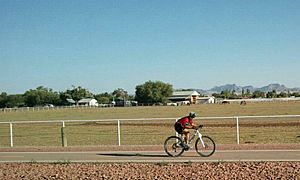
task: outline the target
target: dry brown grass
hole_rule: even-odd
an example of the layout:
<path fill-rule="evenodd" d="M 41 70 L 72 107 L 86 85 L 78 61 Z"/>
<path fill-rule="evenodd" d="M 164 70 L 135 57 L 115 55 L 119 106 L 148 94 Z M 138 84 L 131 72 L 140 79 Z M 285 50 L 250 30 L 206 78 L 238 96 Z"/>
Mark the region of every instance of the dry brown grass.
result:
<path fill-rule="evenodd" d="M 171 107 L 164 106 L 142 107 L 116 108 L 78 109 L 65 109 L 47 110 L 31 112 L 14 112 L 0 113 L 0 121 L 4 122 L 23 121 L 65 120 L 123 119 L 148 118 L 174 118 L 183 116 L 191 111 L 195 111 L 200 117 L 235 116 L 270 115 L 283 115 L 300 114 L 300 102 L 278 102 L 274 103 L 248 103 L 245 107 L 238 104 L 221 105 L 217 104 Z M 300 143 L 300 118 L 290 118 L 286 119 L 280 118 L 262 118 L 258 119 L 240 119 L 240 143 Z M 151 121 L 121 121 L 121 145 L 157 145 L 162 144 L 167 137 L 174 134 L 173 124 L 176 119 L 160 121 L 159 120 Z M 81 123 L 66 123 L 66 133 L 69 146 L 89 146 L 112 145 L 117 145 L 118 141 L 117 130 L 117 123 L 113 122 Z M 36 123 L 34 124 L 13 124 L 14 140 L 15 146 L 61 146 L 61 141 L 60 133 L 61 127 L 61 123 Z M 221 119 L 219 120 L 196 120 L 196 122 L 206 126 L 203 133 L 210 136 L 215 140 L 217 144 L 231 144 L 236 142 L 236 119 Z M 0 146 L 5 147 L 9 146 L 9 124 L 0 124 Z"/>
<path fill-rule="evenodd" d="M 237 103 L 233 104 L 222 105 L 218 104 L 208 104 L 188 106 L 150 106 L 138 107 L 114 108 L 70 109 L 61 109 L 33 111 L 13 112 L 5 112 L 7 113 L 0 112 L 0 121 L 10 121 L 31 120 L 29 121 L 38 120 L 60 120 L 73 119 L 77 120 L 100 119 L 121 119 L 136 118 L 169 117 L 173 118 L 176 117 L 180 117 L 187 114 L 188 112 L 193 111 L 197 113 L 200 117 L 213 116 L 238 116 L 245 115 L 249 116 L 256 115 L 281 115 L 300 114 L 300 102 L 294 101 L 289 102 L 276 102 L 254 103 L 249 103 L 245 106 L 241 106 Z"/>

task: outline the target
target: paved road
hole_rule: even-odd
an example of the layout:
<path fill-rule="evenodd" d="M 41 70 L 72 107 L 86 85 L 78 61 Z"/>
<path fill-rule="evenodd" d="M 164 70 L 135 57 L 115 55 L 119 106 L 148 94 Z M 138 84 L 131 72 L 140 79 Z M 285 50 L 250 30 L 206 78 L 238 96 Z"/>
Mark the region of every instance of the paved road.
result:
<path fill-rule="evenodd" d="M 168 157 L 165 152 L 159 151 L 105 151 L 98 152 L 94 151 L 80 152 L 0 152 L 0 162 L 55 162 L 59 163 L 78 162 L 152 162 L 156 163 L 163 162 L 226 162 L 249 161 L 300 161 L 300 150 L 218 150 L 212 156 L 207 158 L 201 157 L 194 151 L 186 152 L 180 157 L 172 158 L 174 157 Z"/>

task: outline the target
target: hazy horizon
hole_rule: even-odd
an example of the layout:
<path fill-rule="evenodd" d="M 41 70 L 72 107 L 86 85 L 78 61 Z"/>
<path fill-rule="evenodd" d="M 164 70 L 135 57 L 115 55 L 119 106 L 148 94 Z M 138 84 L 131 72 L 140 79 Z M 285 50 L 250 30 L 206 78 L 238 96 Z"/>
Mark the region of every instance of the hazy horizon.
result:
<path fill-rule="evenodd" d="M 270 83 L 263 86 L 255 86 L 248 84 L 250 85 L 241 85 L 234 83 L 226 83 L 228 84 L 223 84 L 214 86 L 207 89 L 197 87 L 191 88 L 186 87 L 180 88 L 175 88 L 173 87 L 174 90 L 187 89 L 201 90 L 208 91 L 214 88 L 223 86 L 228 85 L 235 85 L 240 87 L 251 86 L 254 88 L 261 88 L 270 85 L 277 84 L 285 86 L 285 87 L 290 89 L 295 88 L 300 88 L 300 87 L 290 87 L 283 84 L 277 83 Z M 111 93 L 115 90 L 118 88 L 111 90 L 113 91 L 109 91 L 95 92 L 91 91 L 89 87 L 85 87 L 81 86 L 81 87 L 86 89 L 90 91 L 91 93 L 96 94 L 107 93 Z M 43 87 L 51 89 L 56 92 L 63 92 L 69 89 L 70 89 L 74 88 L 70 86 L 70 88 L 57 90 L 47 86 L 43 86 Z M 16 93 L 14 93 L 4 92 L 10 95 L 17 94 L 24 94 L 25 92 L 26 91 L 31 89 L 35 89 L 38 87 L 36 87 L 25 90 L 24 92 Z M 135 94 L 135 91 L 131 92 L 126 89 L 122 88 L 130 94 L 132 95 Z M 0 93 L 2 93 L 1 91 Z"/>

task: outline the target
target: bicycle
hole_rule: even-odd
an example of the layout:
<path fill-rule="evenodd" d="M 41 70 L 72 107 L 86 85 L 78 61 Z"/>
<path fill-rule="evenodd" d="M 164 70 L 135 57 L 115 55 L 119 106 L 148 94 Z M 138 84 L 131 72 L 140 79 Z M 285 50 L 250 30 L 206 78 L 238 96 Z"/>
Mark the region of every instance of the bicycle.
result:
<path fill-rule="evenodd" d="M 194 133 L 188 141 L 188 145 L 189 143 L 190 145 L 196 136 L 198 137 L 195 142 L 195 149 L 198 154 L 203 157 L 208 157 L 214 154 L 216 146 L 214 141 L 213 140 L 213 139 L 208 136 L 204 136 L 200 133 L 199 129 L 203 127 L 201 124 L 200 126 L 195 129 Z M 181 135 L 180 137 L 176 136 L 171 136 L 166 139 L 164 143 L 164 149 L 165 151 L 169 156 L 176 157 L 180 156 L 184 151 L 188 151 L 189 150 L 189 146 L 185 143 L 182 137 L 184 135 L 180 134 Z"/>

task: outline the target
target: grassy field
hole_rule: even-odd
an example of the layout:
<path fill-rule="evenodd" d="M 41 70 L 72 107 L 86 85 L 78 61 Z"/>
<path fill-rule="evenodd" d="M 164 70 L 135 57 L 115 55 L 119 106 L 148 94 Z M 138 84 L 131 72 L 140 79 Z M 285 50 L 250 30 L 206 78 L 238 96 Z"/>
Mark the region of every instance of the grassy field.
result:
<path fill-rule="evenodd" d="M 238 104 L 220 105 L 219 104 L 169 107 L 165 106 L 114 108 L 80 109 L 62 109 L 22 112 L 0 112 L 0 122 L 31 121 L 78 120 L 120 119 L 153 118 L 174 118 L 184 116 L 190 111 L 194 111 L 201 117 L 236 116 L 275 115 L 300 115 L 300 102 L 276 102 L 272 103 L 248 103 L 245 107 Z M 258 119 L 240 119 L 240 143 L 300 143 L 300 118 L 262 118 Z M 110 122 L 78 122 L 66 123 L 65 133 L 67 138 L 68 146 L 89 146 L 118 145 L 117 124 L 116 120 Z M 173 125 L 175 120 L 132 121 L 121 121 L 121 145 L 161 145 L 167 137 L 174 134 Z M 61 146 L 61 123 L 33 123 L 35 124 L 13 123 L 14 146 L 18 147 L 23 146 Z M 235 119 L 220 119 L 218 120 L 196 120 L 196 122 L 205 125 L 203 133 L 210 136 L 219 144 L 229 144 L 236 143 L 236 123 Z M 9 124 L 0 124 L 0 147 L 10 147 L 9 128 Z"/>
<path fill-rule="evenodd" d="M 238 104 L 232 104 L 226 105 L 214 104 L 187 106 L 180 106 L 176 107 L 172 106 L 161 106 L 139 107 L 118 108 L 76 109 L 58 109 L 50 110 L 15 112 L 5 112 L 7 113 L 0 112 L 0 122 L 15 121 L 24 121 L 31 120 L 29 121 L 39 120 L 63 120 L 72 119 L 76 120 L 103 119 L 112 119 L 145 118 L 151 118 L 155 117 L 159 118 L 166 117 L 180 117 L 187 114 L 189 111 L 193 111 L 197 113 L 200 117 L 215 116 L 233 116 L 250 115 L 248 116 L 257 115 L 281 115 L 300 114 L 300 102 L 278 102 L 270 103 L 249 103 L 245 106 L 241 106 Z"/>

